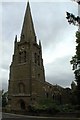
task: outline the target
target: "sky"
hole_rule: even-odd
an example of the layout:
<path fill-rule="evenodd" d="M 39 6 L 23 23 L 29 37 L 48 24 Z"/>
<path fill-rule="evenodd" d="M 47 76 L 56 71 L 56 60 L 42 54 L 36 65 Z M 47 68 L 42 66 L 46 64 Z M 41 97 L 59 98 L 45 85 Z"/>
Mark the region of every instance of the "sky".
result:
<path fill-rule="evenodd" d="M 42 53 L 45 71 L 46 81 L 47 81 L 54 85 L 58 84 L 59 85 L 63 87 L 70 87 L 72 81 L 75 79 L 74 76 L 71 65 L 70 64 L 71 57 L 74 56 L 75 52 L 75 47 L 76 45 L 75 40 L 76 40 L 75 36 L 75 32 L 76 32 L 78 28 L 76 26 L 70 25 L 68 23 L 66 19 L 66 11 L 70 12 L 76 15 L 78 14 L 78 7 L 76 3 L 74 2 L 64 0 L 50 1 L 47 0 L 43 2 L 44 1 L 39 1 L 37 2 L 33 0 L 29 2 L 31 3 L 30 4 L 32 16 L 37 37 L 38 40 L 41 40 L 42 46 Z M 7 90 L 8 86 L 9 74 L 9 68 L 12 60 L 12 56 L 14 51 L 14 41 L 15 35 L 18 35 L 18 41 L 19 39 L 22 27 L 24 17 L 26 6 L 26 2 L 21 2 L 21 0 L 20 0 L 16 2 L 15 0 L 12 3 L 10 0 L 6 1 L 7 0 L 3 1 L 4 2 L 0 3 L 0 13 L 2 13 L 2 25 L 0 22 L 0 32 L 2 35 L 2 37 L 0 43 L 1 47 L 1 51 L 0 55 L 2 59 L 0 62 L 1 67 L 0 68 L 1 73 L 0 78 L 2 81 L 2 88 L 6 90 Z M 0 82 L 0 90 L 1 88 L 1 80 Z M 1 8 L 2 6 L 2 10 Z M 1 29 L 2 27 L 2 31 Z"/>

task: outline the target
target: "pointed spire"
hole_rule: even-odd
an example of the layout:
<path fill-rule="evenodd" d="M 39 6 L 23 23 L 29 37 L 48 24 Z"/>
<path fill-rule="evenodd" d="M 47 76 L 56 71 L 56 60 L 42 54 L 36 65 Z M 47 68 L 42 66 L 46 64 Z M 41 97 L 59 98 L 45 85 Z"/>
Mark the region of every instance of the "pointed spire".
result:
<path fill-rule="evenodd" d="M 32 18 L 30 7 L 29 2 L 27 4 L 27 8 L 25 14 L 23 25 L 21 35 L 21 40 L 30 41 L 31 38 L 32 40 L 35 36 L 35 32 Z M 24 35 L 24 39 L 23 37 Z"/>

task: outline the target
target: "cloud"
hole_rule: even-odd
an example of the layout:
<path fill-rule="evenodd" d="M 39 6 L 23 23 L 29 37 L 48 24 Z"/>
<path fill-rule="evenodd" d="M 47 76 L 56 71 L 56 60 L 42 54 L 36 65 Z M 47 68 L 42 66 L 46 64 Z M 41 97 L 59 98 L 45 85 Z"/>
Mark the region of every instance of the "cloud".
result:
<path fill-rule="evenodd" d="M 7 81 L 1 84 L 3 85 L 0 87 L 0 89 L 2 89 L 6 91 L 8 90 L 8 82 Z M 4 82 L 4 79 L 3 80 Z"/>
<path fill-rule="evenodd" d="M 54 84 L 59 84 L 63 86 L 70 86 L 70 83 L 74 78 L 72 71 L 71 69 L 70 71 L 70 66 L 69 62 L 72 56 L 75 52 L 74 50 L 75 48 L 75 32 L 77 29 L 76 27 L 70 26 L 67 22 L 65 14 L 66 10 L 73 12 L 77 15 L 77 11 L 75 3 L 74 5 L 70 3 L 66 2 L 66 5 L 65 2 L 54 2 L 50 3 L 50 2 L 40 3 L 36 3 L 32 2 L 31 5 L 32 14 L 34 22 L 37 35 L 38 39 L 40 39 L 42 43 L 43 49 L 43 58 L 45 67 L 46 75 L 46 80 Z M 2 23 L 3 29 L 2 33 L 3 39 L 3 60 L 1 69 L 2 69 L 5 76 L 6 77 L 2 76 L 3 86 L 7 89 L 6 85 L 8 84 L 9 70 L 9 66 L 11 63 L 12 59 L 12 55 L 14 51 L 14 39 L 16 34 L 17 34 L 19 39 L 21 31 L 26 7 L 26 1 L 25 3 L 7 2 L 3 2 L 2 6 L 3 10 L 2 12 L 3 16 Z"/>
<path fill-rule="evenodd" d="M 11 35 L 15 35 L 15 34 L 19 33 L 20 28 L 22 19 L 23 17 L 23 13 L 25 12 L 23 12 L 25 7 L 25 3 L 21 2 L 23 3 L 18 3 L 14 2 L 12 3 L 4 3 L 2 4 L 3 12 L 3 32 L 5 33 L 5 37 L 4 35 L 5 39 L 7 36 L 7 38 L 11 36 Z M 7 28 L 8 31 L 6 31 Z M 18 8 L 19 5 L 19 10 Z"/>
<path fill-rule="evenodd" d="M 46 77 L 47 81 L 49 81 L 53 84 L 58 84 L 65 87 L 67 86 L 71 86 L 70 85 L 72 81 L 73 79 L 74 81 L 74 75 L 71 68 L 70 61 L 70 56 L 66 56 L 68 57 L 59 58 L 57 59 L 53 62 L 45 65 L 46 69 L 45 71 L 46 73 Z"/>
<path fill-rule="evenodd" d="M 7 70 L 5 69 L 1 69 L 3 70 L 0 70 L 1 75 L 0 76 L 0 89 L 2 89 L 7 90 L 8 86 L 9 73 L 9 72 L 8 68 Z"/>
<path fill-rule="evenodd" d="M 66 15 L 65 14 L 67 9 L 69 10 L 70 8 L 74 8 L 71 10 L 75 11 L 75 9 L 73 9 L 77 7 L 74 7 L 76 6 L 72 7 L 72 4 L 68 3 L 65 4 L 63 1 L 63 3 L 59 3 L 56 2 L 52 3 L 33 3 L 32 10 L 33 10 L 32 13 L 34 13 L 33 16 L 35 27 L 36 30 L 39 38 L 41 40 L 45 50 L 45 46 L 46 48 L 50 45 L 53 44 L 54 47 L 57 43 L 58 43 L 62 41 L 64 37 L 65 38 L 68 37 L 67 34 L 68 31 L 74 32 L 72 31 L 76 28 L 72 28 L 72 26 L 68 25 L 66 18 Z M 73 34 L 72 32 L 71 36 Z M 36 4 L 36 8 L 35 6 Z M 76 11 L 77 13 L 77 10 Z M 34 12 L 35 11 L 37 12 Z"/>
<path fill-rule="evenodd" d="M 70 2 L 70 0 L 32 0 L 29 2 L 50 2 L 48 3 L 53 2 Z M 26 0 L 3 0 L 3 2 L 26 2 Z"/>

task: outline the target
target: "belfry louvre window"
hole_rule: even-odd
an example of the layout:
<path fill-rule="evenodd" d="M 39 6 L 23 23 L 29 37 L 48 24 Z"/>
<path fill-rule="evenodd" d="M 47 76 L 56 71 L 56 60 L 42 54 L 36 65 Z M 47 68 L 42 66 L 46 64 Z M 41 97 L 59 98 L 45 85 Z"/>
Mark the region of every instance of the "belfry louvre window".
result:
<path fill-rule="evenodd" d="M 24 51 L 24 62 L 26 62 L 26 51 Z"/>
<path fill-rule="evenodd" d="M 36 62 L 38 66 L 39 64 L 40 66 L 40 56 L 36 54 L 38 53 L 35 53 L 34 55 L 35 64 Z"/>
<path fill-rule="evenodd" d="M 26 61 L 26 51 L 23 51 L 19 53 L 19 63 L 27 62 Z"/>
<path fill-rule="evenodd" d="M 38 65 L 40 65 L 40 56 L 38 54 Z"/>

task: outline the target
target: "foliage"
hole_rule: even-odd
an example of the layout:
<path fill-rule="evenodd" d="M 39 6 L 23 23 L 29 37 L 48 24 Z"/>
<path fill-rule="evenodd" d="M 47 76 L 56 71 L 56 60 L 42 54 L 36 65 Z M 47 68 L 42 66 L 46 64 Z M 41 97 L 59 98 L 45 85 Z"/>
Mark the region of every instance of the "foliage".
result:
<path fill-rule="evenodd" d="M 5 107 L 7 104 L 7 92 L 3 92 L 2 97 L 2 107 Z"/>
<path fill-rule="evenodd" d="M 29 105 L 29 107 L 28 107 L 30 112 L 40 113 L 53 114 L 54 114 L 60 111 L 58 105 L 55 104 L 52 100 L 48 99 L 43 99 L 45 100 L 40 100 L 39 103 L 33 104 L 34 105 Z"/>
<path fill-rule="evenodd" d="M 72 92 L 72 96 L 71 101 L 72 105 L 77 105 L 78 101 L 77 100 L 77 92 L 76 94 L 77 91 L 76 90 Z"/>
<path fill-rule="evenodd" d="M 76 33 L 76 44 L 77 42 L 76 50 L 76 54 L 73 58 L 72 56 L 72 60 L 70 61 L 73 66 L 73 68 L 75 76 L 75 80 L 77 83 L 76 91 L 78 102 L 79 105 L 80 103 L 80 32 L 78 30 Z"/>
<path fill-rule="evenodd" d="M 77 105 L 67 104 L 61 104 L 63 105 L 57 104 L 53 101 L 49 99 L 45 99 L 40 101 L 38 102 L 40 103 L 36 103 L 32 105 L 30 105 L 28 106 L 29 110 L 29 112 L 31 112 L 36 114 L 36 112 L 38 116 L 39 115 L 42 113 L 42 114 L 46 114 L 49 115 L 47 114 L 54 115 L 58 113 L 62 113 L 65 112 L 63 113 L 69 112 L 73 112 L 79 107 Z"/>
<path fill-rule="evenodd" d="M 66 13 L 67 17 L 66 17 L 68 21 L 69 24 L 78 25 L 80 24 L 80 17 L 78 15 L 77 18 L 74 14 L 67 12 Z"/>
<path fill-rule="evenodd" d="M 76 92 L 78 104 L 80 104 L 80 31 L 77 31 L 76 34 L 76 44 L 77 42 L 76 50 L 76 54 L 73 56 L 71 61 L 69 62 L 73 65 L 73 69 L 71 70 L 74 70 L 75 78 L 77 80 L 75 80 L 77 83 Z M 67 17 L 66 17 L 69 23 L 69 24 L 78 25 L 80 27 L 80 18 L 78 15 L 77 17 L 71 13 L 67 12 L 66 13 Z M 80 5 L 80 0 L 73 0 L 75 1 L 79 4 L 77 5 Z M 80 29 L 80 28 L 79 28 L 79 29 Z"/>
<path fill-rule="evenodd" d="M 75 106 L 70 104 L 63 104 L 65 105 L 61 105 L 60 108 L 60 112 L 74 112 L 75 110 Z"/>

